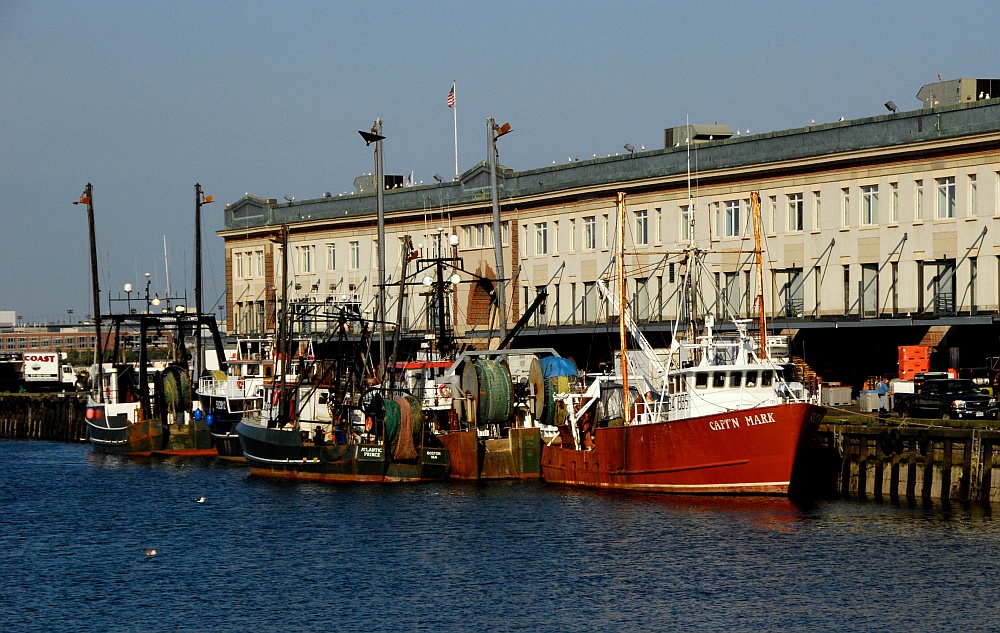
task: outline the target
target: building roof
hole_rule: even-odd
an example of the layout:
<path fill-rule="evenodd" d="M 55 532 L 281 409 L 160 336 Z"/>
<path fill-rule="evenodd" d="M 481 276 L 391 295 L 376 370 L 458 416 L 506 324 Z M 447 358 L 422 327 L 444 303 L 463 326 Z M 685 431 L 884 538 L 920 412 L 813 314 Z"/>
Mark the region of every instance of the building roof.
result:
<path fill-rule="evenodd" d="M 1000 97 L 963 104 L 904 112 L 698 143 L 696 151 L 699 176 L 703 181 L 714 171 L 754 168 L 759 169 L 825 157 L 834 157 L 986 135 L 1000 139 Z M 612 187 L 637 188 L 685 179 L 688 169 L 688 146 L 677 146 L 520 171 L 498 166 L 499 197 L 506 204 L 598 192 Z M 283 202 L 248 194 L 225 208 L 224 228 L 220 233 L 296 223 L 376 215 L 374 192 Z M 387 215 L 421 210 L 486 205 L 490 199 L 488 164 L 483 160 L 453 181 L 386 190 L 383 205 Z"/>

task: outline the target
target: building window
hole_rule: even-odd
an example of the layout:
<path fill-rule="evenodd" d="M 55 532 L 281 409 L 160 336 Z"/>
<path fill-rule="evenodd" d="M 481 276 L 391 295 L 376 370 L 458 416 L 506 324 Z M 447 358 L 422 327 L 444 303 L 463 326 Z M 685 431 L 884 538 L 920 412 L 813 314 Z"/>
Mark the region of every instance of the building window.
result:
<path fill-rule="evenodd" d="M 915 215 L 914 217 L 915 221 L 923 221 L 924 217 L 924 188 L 922 179 L 915 180 L 915 210 L 914 208 Z"/>
<path fill-rule="evenodd" d="M 973 174 L 969 176 L 969 205 L 968 214 L 970 217 L 978 215 L 977 175 Z"/>
<path fill-rule="evenodd" d="M 510 225 L 509 221 L 504 221 L 506 222 L 501 222 L 501 246 L 509 246 L 511 241 L 510 232 Z"/>
<path fill-rule="evenodd" d="M 861 225 L 864 226 L 878 225 L 878 185 L 861 186 L 862 197 L 861 202 Z"/>
<path fill-rule="evenodd" d="M 849 188 L 844 188 L 841 190 L 842 194 L 842 227 L 850 227 L 851 214 L 850 193 Z"/>
<path fill-rule="evenodd" d="M 970 271 L 969 288 L 970 314 L 974 316 L 978 313 L 977 299 L 976 286 L 977 288 L 978 266 L 978 261 L 976 257 L 969 257 Z"/>
<path fill-rule="evenodd" d="M 778 209 L 777 200 L 777 196 L 769 196 L 769 216 L 770 214 L 769 223 L 769 233 L 774 235 L 776 228 Z"/>
<path fill-rule="evenodd" d="M 996 192 L 995 190 L 994 208 L 993 210 L 994 216 L 1000 216 L 1000 171 L 995 173 Z"/>
<path fill-rule="evenodd" d="M 546 222 L 535 223 L 535 231 L 536 235 L 535 246 L 535 255 L 543 255 L 548 253 L 548 228 Z"/>
<path fill-rule="evenodd" d="M 635 293 L 633 299 L 633 317 L 638 321 L 647 321 L 649 318 L 649 301 L 648 278 L 636 278 L 635 283 Z"/>
<path fill-rule="evenodd" d="M 921 261 L 917 261 L 916 264 L 916 283 L 917 309 L 918 313 L 923 313 L 925 308 L 924 285 L 924 263 Z"/>
<path fill-rule="evenodd" d="M 576 219 L 570 219 L 570 252 L 575 252 L 578 246 L 577 237 L 577 224 Z"/>
<path fill-rule="evenodd" d="M 821 203 L 821 195 L 820 191 L 813 191 L 813 209 L 814 213 L 813 224 L 813 230 L 820 230 Z"/>
<path fill-rule="evenodd" d="M 239 279 L 244 277 L 244 264 L 243 253 L 234 253 L 233 259 L 234 277 Z"/>
<path fill-rule="evenodd" d="M 360 269 L 360 245 L 359 241 L 350 241 L 350 269 L 355 270 Z"/>
<path fill-rule="evenodd" d="M 584 218 L 584 250 L 591 250 L 596 249 L 597 238 L 596 233 L 596 216 L 588 216 Z"/>
<path fill-rule="evenodd" d="M 486 224 L 478 224 L 475 228 L 475 246 L 480 247 L 484 246 L 486 242 Z"/>
<path fill-rule="evenodd" d="M 797 193 L 787 195 L 788 205 L 788 231 L 803 231 L 803 207 L 804 205 L 802 193 Z"/>
<path fill-rule="evenodd" d="M 662 209 L 658 207 L 655 210 L 655 243 L 659 245 L 662 241 Z"/>
<path fill-rule="evenodd" d="M 470 248 L 474 247 L 473 234 L 473 225 L 467 225 L 462 227 L 463 235 L 463 243 L 465 247 Z"/>
<path fill-rule="evenodd" d="M 899 200 L 898 183 L 890 183 L 890 223 L 899 223 Z"/>
<path fill-rule="evenodd" d="M 559 253 L 559 221 L 555 220 L 552 224 L 553 224 L 552 235 L 552 245 L 553 253 Z"/>
<path fill-rule="evenodd" d="M 850 265 L 843 265 L 843 314 L 846 316 L 850 314 Z"/>
<path fill-rule="evenodd" d="M 937 193 L 937 204 L 936 217 L 939 219 L 955 218 L 956 194 L 955 177 L 945 177 L 936 179 Z"/>
<path fill-rule="evenodd" d="M 640 210 L 635 212 L 636 226 L 635 244 L 640 245 L 648 245 L 649 241 L 648 222 L 648 210 Z"/>
<path fill-rule="evenodd" d="M 583 323 L 592 323 L 596 322 L 597 314 L 597 295 L 596 282 L 584 282 L 584 291 L 582 317 Z"/>
<path fill-rule="evenodd" d="M 604 227 L 603 236 L 603 248 L 608 248 L 610 243 L 610 226 L 609 217 L 606 213 L 603 217 L 603 229 Z"/>
<path fill-rule="evenodd" d="M 328 271 L 332 271 L 336 269 L 336 248 L 335 244 L 327 244 L 327 255 L 326 268 Z"/>
<path fill-rule="evenodd" d="M 682 205 L 680 208 L 680 228 L 679 233 L 680 237 L 680 241 L 687 242 L 692 239 L 691 228 L 692 214 L 690 205 Z"/>
<path fill-rule="evenodd" d="M 304 273 L 309 273 L 313 272 L 314 246 L 301 246 L 296 248 L 299 252 L 299 260 L 300 268 L 299 272 Z"/>
<path fill-rule="evenodd" d="M 738 237 L 740 233 L 740 217 L 741 205 L 739 200 L 731 200 L 725 202 L 724 222 L 723 233 L 726 237 Z"/>

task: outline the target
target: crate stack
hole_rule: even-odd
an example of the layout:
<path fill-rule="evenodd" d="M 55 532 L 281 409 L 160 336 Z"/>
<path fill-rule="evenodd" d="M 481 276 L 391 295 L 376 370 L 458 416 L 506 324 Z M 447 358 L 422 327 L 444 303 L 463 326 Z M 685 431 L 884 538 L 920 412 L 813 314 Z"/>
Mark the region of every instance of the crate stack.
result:
<path fill-rule="evenodd" d="M 898 374 L 900 380 L 913 380 L 916 374 L 924 373 L 930 371 L 930 347 L 925 345 L 915 345 L 911 346 L 898 346 Z"/>

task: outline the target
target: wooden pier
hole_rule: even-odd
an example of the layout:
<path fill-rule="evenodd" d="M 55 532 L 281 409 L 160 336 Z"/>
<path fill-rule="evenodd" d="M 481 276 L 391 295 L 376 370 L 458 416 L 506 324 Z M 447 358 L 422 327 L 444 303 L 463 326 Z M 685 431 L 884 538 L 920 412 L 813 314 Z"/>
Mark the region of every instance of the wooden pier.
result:
<path fill-rule="evenodd" d="M 87 441 L 87 426 L 85 421 L 86 405 L 86 395 L 77 393 L 54 393 L 52 394 L 0 394 L 0 438 L 33 439 L 66 442 Z"/>
<path fill-rule="evenodd" d="M 802 490 L 815 495 L 914 501 L 973 502 L 988 504 L 1000 501 L 1000 459 L 996 456 L 1000 446 L 1000 430 L 972 424 L 949 426 L 939 420 L 933 424 L 916 423 L 863 425 L 857 424 L 823 424 L 803 468 Z"/>

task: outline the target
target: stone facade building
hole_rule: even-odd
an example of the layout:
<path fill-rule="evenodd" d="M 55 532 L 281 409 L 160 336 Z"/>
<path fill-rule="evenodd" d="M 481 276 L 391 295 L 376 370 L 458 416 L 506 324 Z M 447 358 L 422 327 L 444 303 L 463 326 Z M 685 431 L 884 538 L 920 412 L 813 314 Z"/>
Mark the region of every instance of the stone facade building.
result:
<path fill-rule="evenodd" d="M 1000 351 L 993 323 L 1000 309 L 1000 100 L 974 94 L 960 103 L 753 135 L 700 134 L 697 126 L 670 129 L 665 147 L 522 171 L 500 168 L 499 185 L 508 326 L 516 322 L 541 287 L 548 291 L 544 312 L 537 311 L 522 335 L 533 345 L 540 334 L 571 347 L 579 346 L 609 314 L 594 286 L 612 263 L 617 233 L 616 193 L 627 193 L 626 246 L 630 264 L 641 270 L 628 280 L 627 291 L 634 317 L 650 332 L 668 333 L 678 312 L 682 249 L 692 244 L 706 251 L 711 280 L 701 288 L 716 315 L 752 317 L 758 288 L 752 257 L 754 234 L 749 202 L 752 190 L 760 192 L 765 266 L 764 292 L 771 327 L 792 337 L 794 352 L 840 378 L 851 371 L 838 358 L 848 344 L 871 357 L 871 364 L 889 374 L 897 345 L 929 344 L 948 356 L 939 363 L 956 364 L 957 346 L 978 366 Z M 367 193 L 288 202 L 248 195 L 225 208 L 228 330 L 237 334 L 273 331 L 280 268 L 279 226 L 290 229 L 289 299 L 331 306 L 348 303 L 369 314 L 374 310 L 377 251 L 375 195 Z M 491 298 L 495 266 L 488 166 L 484 161 L 451 182 L 388 189 L 385 194 L 388 284 L 399 283 L 406 235 L 419 253 L 412 263 L 402 326 L 409 335 L 435 331 L 436 315 L 434 258 L 460 258 L 460 283 L 442 288 L 449 301 L 448 317 L 459 336 L 482 336 L 491 326 Z M 388 315 L 393 315 L 398 289 L 391 288 Z M 985 343 L 967 351 L 966 342 L 984 338 Z"/>

